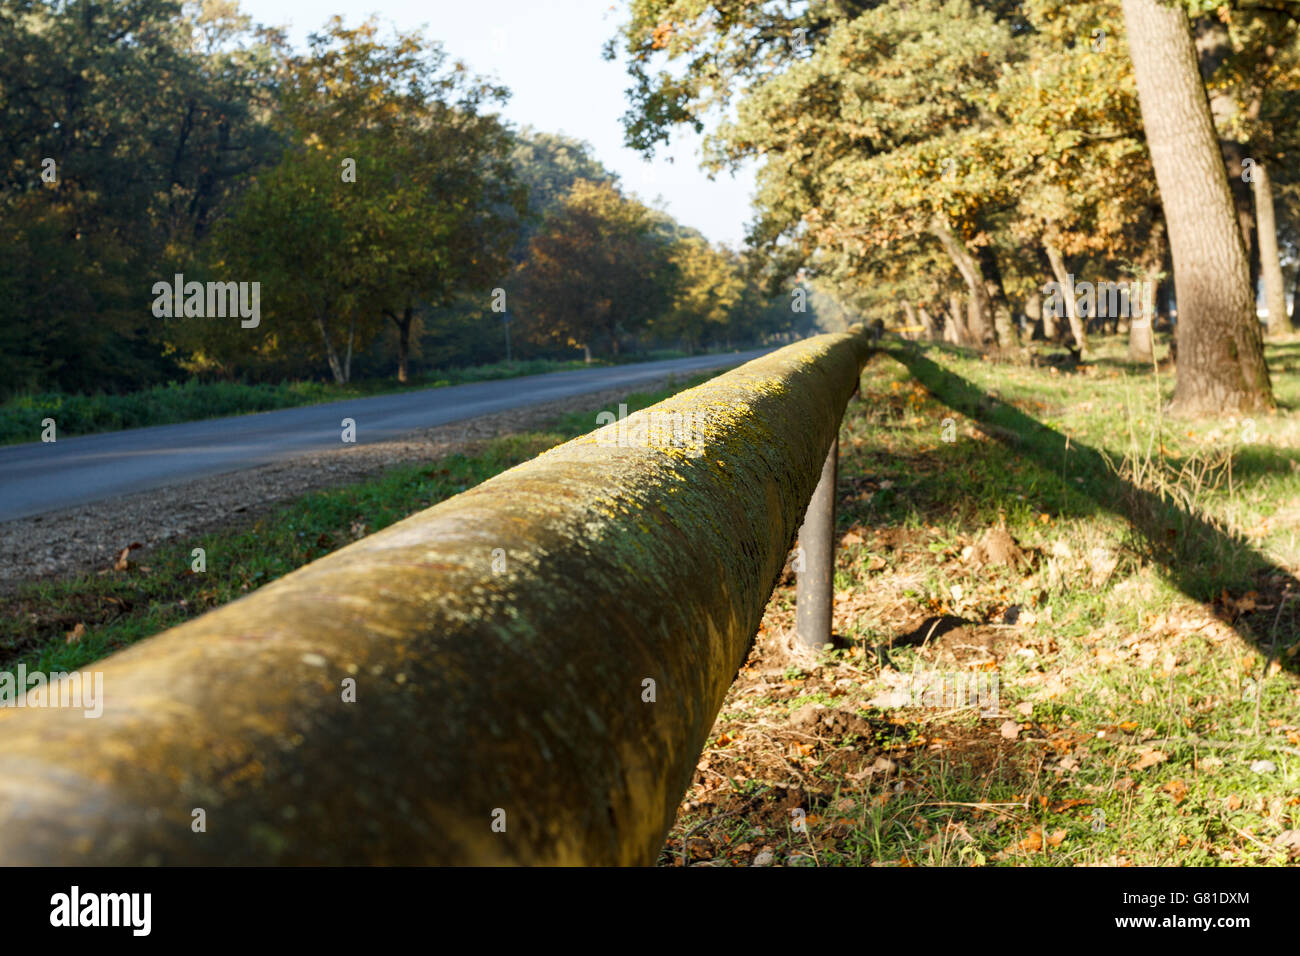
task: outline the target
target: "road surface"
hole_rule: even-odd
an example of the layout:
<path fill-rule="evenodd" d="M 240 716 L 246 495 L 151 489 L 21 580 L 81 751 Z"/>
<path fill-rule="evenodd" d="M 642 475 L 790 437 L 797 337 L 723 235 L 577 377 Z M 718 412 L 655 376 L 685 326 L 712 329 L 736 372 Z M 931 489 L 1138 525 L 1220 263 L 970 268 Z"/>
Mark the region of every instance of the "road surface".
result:
<path fill-rule="evenodd" d="M 357 444 L 388 440 L 427 427 L 616 387 L 633 388 L 675 374 L 691 373 L 737 365 L 767 353 L 770 348 L 750 351 L 562 372 L 362 398 L 240 416 L 160 426 L 0 447 L 0 522 L 15 519 L 198 478 L 245 469 L 306 453 L 340 448 L 343 418 L 355 419 Z"/>

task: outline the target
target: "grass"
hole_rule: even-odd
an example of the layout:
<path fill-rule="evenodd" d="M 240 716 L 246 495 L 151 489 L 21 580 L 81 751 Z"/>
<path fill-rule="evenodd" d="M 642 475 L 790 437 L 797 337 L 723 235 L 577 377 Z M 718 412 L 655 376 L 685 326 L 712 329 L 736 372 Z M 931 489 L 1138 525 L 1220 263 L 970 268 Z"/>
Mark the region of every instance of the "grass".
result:
<path fill-rule="evenodd" d="M 946 348 L 895 349 L 871 362 L 841 428 L 834 648 L 792 656 L 782 643 L 794 617 L 792 580 L 776 588 L 752 654 L 720 712 L 662 855 L 665 865 L 1275 865 L 1300 860 L 1300 556 L 1294 530 L 1300 511 L 1300 341 L 1269 346 L 1280 413 L 1247 421 L 1174 422 L 1160 413 L 1173 379 L 1124 362 L 1122 342 L 1102 340 L 1095 363 L 1073 372 L 990 362 Z M 570 416 L 553 428 L 490 442 L 474 453 L 395 469 L 378 481 L 308 496 L 251 526 L 159 550 L 145 566 L 34 587 L 0 602 L 0 668 L 68 670 L 249 591 L 320 555 L 438 501 L 593 426 L 591 415 Z M 998 679 L 996 711 L 890 696 L 924 681 L 959 675 Z M 993 529 L 1006 529 L 1018 560 L 990 558 Z M 207 548 L 208 573 L 190 574 L 191 547 Z M 629 399 L 635 409 L 663 394 Z"/>
<path fill-rule="evenodd" d="M 305 381 L 276 384 L 202 383 L 197 380 L 154 387 L 123 395 L 44 393 L 15 396 L 0 406 L 0 445 L 41 441 L 45 418 L 55 419 L 58 438 L 268 411 L 360 397 L 587 368 L 582 360 L 533 359 L 430 372 L 403 385 L 392 378 L 364 379 L 341 385 L 330 382 Z M 655 361 L 684 357 L 684 352 L 662 350 L 623 357 L 618 361 Z M 592 364 L 611 365 L 611 360 L 598 360 Z"/>
<path fill-rule="evenodd" d="M 732 688 L 662 857 L 668 865 L 1212 865 L 1279 864 L 1300 859 L 1300 560 L 1294 530 L 1300 510 L 1300 443 L 1293 411 L 1300 400 L 1300 342 L 1287 341 L 1268 348 L 1281 412 L 1251 420 L 1170 421 L 1159 412 L 1174 382 L 1122 361 L 1123 343 L 1111 339 L 1093 364 L 1075 373 L 986 361 L 947 348 L 898 349 L 876 358 L 864 374 L 862 400 L 850 403 L 841 434 L 835 648 L 793 666 L 781 638 L 793 621 L 793 586 L 775 592 L 754 653 Z M 958 675 L 999 678 L 998 711 L 988 716 L 951 699 L 936 707 L 890 693 Z M 981 563 L 977 549 L 991 529 L 1005 527 L 1025 559 L 1022 564 Z"/>
<path fill-rule="evenodd" d="M 565 414 L 548 428 L 486 441 L 471 454 L 456 454 L 422 464 L 397 466 L 374 480 L 305 495 L 246 527 L 223 530 L 157 548 L 143 563 L 131 562 L 126 569 L 28 584 L 9 596 L 0 597 L 0 671 L 11 671 L 21 662 L 30 671 L 70 671 L 246 594 L 323 555 L 441 501 L 595 427 L 594 412 Z M 631 411 L 656 403 L 674 392 L 704 380 L 707 376 L 651 394 L 632 394 L 625 401 Z M 206 571 L 194 572 L 194 548 L 203 548 Z"/>

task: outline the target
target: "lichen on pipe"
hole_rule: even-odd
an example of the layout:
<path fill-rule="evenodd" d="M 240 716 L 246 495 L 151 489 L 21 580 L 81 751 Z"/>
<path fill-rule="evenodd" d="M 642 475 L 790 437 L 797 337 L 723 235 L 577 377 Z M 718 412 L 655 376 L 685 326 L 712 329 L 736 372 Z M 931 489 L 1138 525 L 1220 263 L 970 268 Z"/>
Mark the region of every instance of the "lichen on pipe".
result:
<path fill-rule="evenodd" d="M 244 598 L 91 665 L 103 675 L 104 713 L 96 720 L 69 709 L 0 709 L 0 864 L 653 864 L 728 687 L 745 658 L 870 347 L 866 335 L 852 331 L 801 341 L 575 440 L 289 574 Z"/>

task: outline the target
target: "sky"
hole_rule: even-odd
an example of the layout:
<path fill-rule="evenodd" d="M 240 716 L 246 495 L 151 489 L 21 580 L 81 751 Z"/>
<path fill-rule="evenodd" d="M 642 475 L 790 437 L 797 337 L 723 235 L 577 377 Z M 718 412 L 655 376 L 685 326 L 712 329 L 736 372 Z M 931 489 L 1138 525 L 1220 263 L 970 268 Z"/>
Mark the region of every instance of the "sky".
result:
<path fill-rule="evenodd" d="M 626 111 L 625 91 L 628 81 L 623 63 L 604 61 L 601 48 L 627 18 L 626 0 L 351 0 L 241 0 L 241 8 L 262 24 L 288 27 L 290 41 L 299 46 L 334 13 L 342 14 L 349 25 L 356 25 L 373 12 L 383 25 L 405 31 L 426 25 L 428 36 L 441 42 L 451 57 L 465 61 L 474 72 L 492 77 L 510 88 L 512 96 L 502 113 L 512 123 L 565 134 L 588 141 L 596 158 L 619 174 L 624 187 L 649 203 L 662 198 L 664 208 L 680 222 L 697 229 L 712 240 L 738 246 L 742 243 L 755 184 L 752 166 L 733 177 L 724 171 L 711 181 L 699 166 L 699 138 L 685 132 L 675 133 L 669 148 L 659 147 L 652 162 L 623 146 L 622 114 Z"/>

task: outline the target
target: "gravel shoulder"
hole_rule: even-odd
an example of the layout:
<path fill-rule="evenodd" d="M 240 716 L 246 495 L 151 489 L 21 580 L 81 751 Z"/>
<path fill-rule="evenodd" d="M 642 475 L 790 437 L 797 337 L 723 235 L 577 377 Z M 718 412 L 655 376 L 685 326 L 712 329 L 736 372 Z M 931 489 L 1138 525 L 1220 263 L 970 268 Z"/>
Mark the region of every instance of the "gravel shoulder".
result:
<path fill-rule="evenodd" d="M 0 593 L 11 593 L 19 584 L 111 567 L 118 552 L 138 541 L 146 550 L 183 537 L 247 523 L 284 501 L 313 491 L 359 482 L 400 464 L 433 460 L 459 452 L 471 452 L 479 443 L 502 435 L 542 428 L 564 413 L 598 409 L 624 398 L 630 389 L 622 386 L 416 431 L 391 441 L 345 446 L 331 452 L 306 454 L 290 460 L 0 523 Z M 661 380 L 637 385 L 636 391 L 652 391 L 682 378 L 668 375 Z"/>

